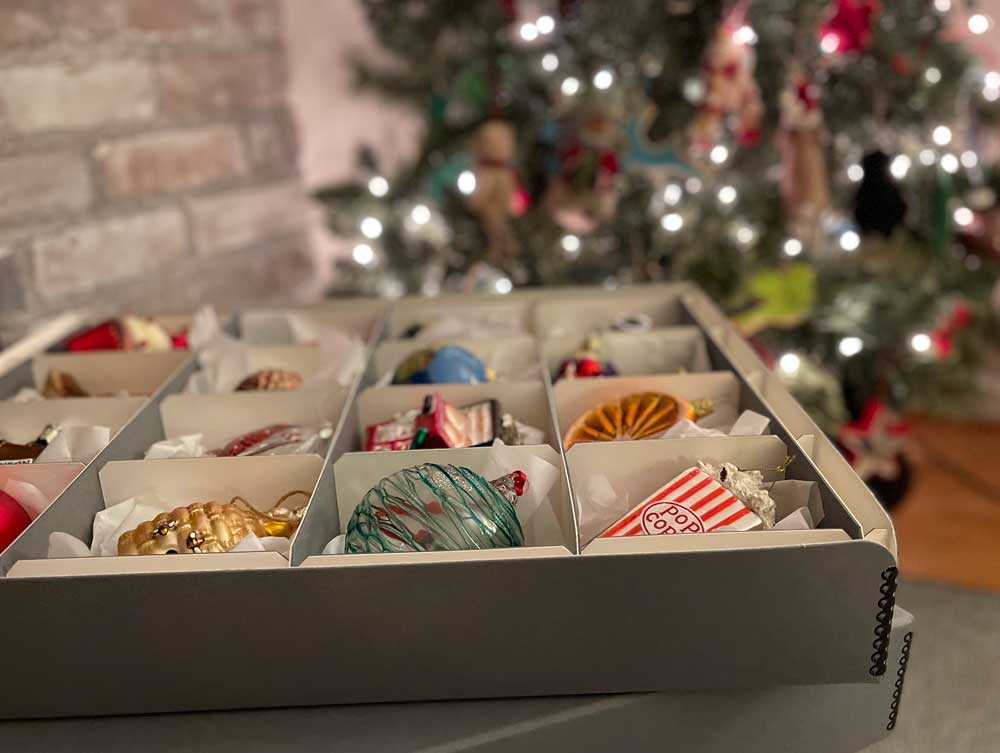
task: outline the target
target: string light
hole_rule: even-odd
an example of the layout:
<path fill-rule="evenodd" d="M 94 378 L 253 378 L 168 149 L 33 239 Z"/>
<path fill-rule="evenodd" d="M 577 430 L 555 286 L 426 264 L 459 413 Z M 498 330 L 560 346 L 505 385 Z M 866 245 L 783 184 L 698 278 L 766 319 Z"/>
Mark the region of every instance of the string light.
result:
<path fill-rule="evenodd" d="M 679 184 L 671 183 L 664 188 L 663 196 L 664 202 L 670 205 L 675 205 L 679 203 L 683 196 L 683 190 Z"/>
<path fill-rule="evenodd" d="M 670 213 L 663 216 L 661 220 L 661 224 L 664 229 L 669 232 L 678 232 L 683 226 L 684 222 L 682 216 L 676 213 Z"/>
<path fill-rule="evenodd" d="M 991 21 L 989 17 L 981 13 L 977 13 L 970 16 L 968 20 L 968 27 L 970 32 L 976 35 L 980 35 L 988 31 L 991 26 Z"/>
<path fill-rule="evenodd" d="M 849 252 L 853 252 L 859 248 L 861 240 L 859 234 L 851 229 L 842 233 L 839 239 L 839 244 L 844 251 Z"/>
<path fill-rule="evenodd" d="M 561 91 L 564 96 L 573 96 L 579 92 L 581 84 L 577 78 L 571 76 L 564 79 L 561 84 Z"/>
<path fill-rule="evenodd" d="M 935 127 L 932 133 L 932 138 L 935 144 L 939 146 L 946 146 L 952 141 L 952 133 L 951 129 L 944 125 L 940 125 Z"/>
<path fill-rule="evenodd" d="M 932 85 L 939 83 L 942 77 L 940 69 L 934 67 L 930 67 L 925 70 L 924 76 L 925 80 Z"/>
<path fill-rule="evenodd" d="M 542 56 L 541 65 L 544 70 L 548 72 L 553 72 L 557 70 L 559 65 L 559 60 L 557 54 L 549 52 Z"/>
<path fill-rule="evenodd" d="M 929 335 L 926 333 L 921 332 L 913 335 L 910 340 L 910 346 L 912 350 L 918 353 L 926 353 L 932 348 L 932 341 Z"/>
<path fill-rule="evenodd" d="M 801 366 L 801 358 L 795 353 L 788 352 L 784 354 L 779 358 L 778 365 L 782 372 L 789 376 L 795 376 L 798 372 Z"/>
<path fill-rule="evenodd" d="M 963 227 L 966 227 L 972 224 L 974 220 L 974 215 L 970 208 L 962 206 L 956 209 L 953 214 L 953 218 L 956 224 Z"/>
<path fill-rule="evenodd" d="M 951 0 L 935 0 L 934 5 L 935 9 L 940 13 L 947 13 L 951 9 L 952 5 Z"/>
<path fill-rule="evenodd" d="M 890 173 L 898 180 L 903 180 L 906 176 L 912 164 L 910 158 L 906 155 L 900 154 L 893 159 L 890 165 Z"/>
<path fill-rule="evenodd" d="M 475 175 L 470 170 L 465 170 L 458 175 L 457 184 L 458 190 L 465 195 L 470 195 L 475 191 L 477 183 Z"/>
<path fill-rule="evenodd" d="M 555 28 L 555 21 L 553 17 L 548 15 L 543 15 L 535 20 L 535 26 L 538 32 L 543 35 L 551 34 Z"/>
<path fill-rule="evenodd" d="M 361 220 L 360 229 L 363 235 L 370 239 L 376 239 L 382 235 L 383 231 L 383 225 L 376 217 L 367 216 Z"/>
<path fill-rule="evenodd" d="M 729 150 L 723 145 L 717 145 L 710 151 L 710 158 L 713 163 L 720 165 L 724 163 L 729 158 Z"/>
<path fill-rule="evenodd" d="M 600 90 L 605 90 L 610 88 L 614 81 L 614 75 L 609 69 L 603 68 L 596 72 L 593 77 L 593 83 L 596 88 Z"/>
<path fill-rule="evenodd" d="M 363 243 L 355 245 L 352 251 L 352 257 L 355 262 L 362 266 L 369 266 L 375 259 L 375 255 L 374 251 L 370 245 Z"/>
<path fill-rule="evenodd" d="M 960 159 L 962 166 L 968 169 L 971 169 L 976 167 L 978 163 L 978 156 L 973 150 L 966 150 L 961 154 Z"/>
<path fill-rule="evenodd" d="M 831 54 L 837 51 L 840 46 L 840 36 L 833 32 L 829 32 L 823 36 L 820 42 L 820 48 L 824 53 Z"/>
<path fill-rule="evenodd" d="M 426 205 L 418 204 L 411 209 L 411 219 L 418 225 L 424 225 L 431 220 L 431 211 Z"/>
<path fill-rule="evenodd" d="M 520 27 L 519 32 L 521 37 L 524 41 L 531 42 L 536 40 L 539 35 L 539 31 L 536 25 L 530 22 L 525 22 Z"/>
<path fill-rule="evenodd" d="M 377 175 L 370 178 L 367 185 L 369 191 L 373 196 L 381 198 L 387 194 L 389 190 L 389 183 L 383 176 Z"/>
<path fill-rule="evenodd" d="M 863 342 L 860 337 L 852 336 L 848 336 L 840 339 L 838 346 L 838 350 L 842 356 L 850 358 L 859 353 L 863 350 Z"/>
<path fill-rule="evenodd" d="M 994 71 L 988 71 L 984 76 L 984 85 L 993 88 L 1000 88 L 1000 72 Z"/>
<path fill-rule="evenodd" d="M 562 248 L 568 258 L 575 258 L 579 253 L 582 245 L 578 236 L 571 234 L 562 236 L 561 243 Z"/>
<path fill-rule="evenodd" d="M 751 245 L 756 240 L 756 233 L 753 227 L 743 222 L 735 231 L 734 236 L 736 240 L 740 245 L 747 246 Z"/>
<path fill-rule="evenodd" d="M 499 277 L 494 284 L 495 291 L 500 294 L 509 294 L 513 289 L 513 283 L 508 277 Z"/>
<path fill-rule="evenodd" d="M 717 196 L 720 202 L 725 205 L 731 205 L 737 200 L 738 196 L 737 190 L 732 185 L 725 185 L 719 189 Z"/>
<path fill-rule="evenodd" d="M 951 174 L 953 174 L 957 172 L 959 168 L 959 159 L 953 154 L 949 153 L 941 156 L 940 163 L 942 169 Z"/>
<path fill-rule="evenodd" d="M 702 183 L 700 179 L 692 176 L 686 179 L 685 184 L 685 189 L 692 194 L 698 194 L 702 188 Z"/>
<path fill-rule="evenodd" d="M 847 169 L 847 177 L 852 182 L 860 182 L 864 177 L 864 169 L 857 163 L 850 165 Z"/>
<path fill-rule="evenodd" d="M 788 238 L 783 245 L 783 252 L 788 256 L 794 258 L 803 252 L 803 244 L 798 238 Z"/>
<path fill-rule="evenodd" d="M 936 154 L 933 149 L 925 148 L 919 153 L 918 158 L 922 165 L 927 166 L 933 165 L 936 161 Z"/>
<path fill-rule="evenodd" d="M 757 35 L 751 26 L 745 24 L 734 30 L 732 37 L 735 42 L 739 44 L 750 45 L 754 45 L 758 40 Z"/>
<path fill-rule="evenodd" d="M 988 101 L 993 102 L 1000 98 L 1000 87 L 984 86 L 982 93 L 983 98 Z"/>

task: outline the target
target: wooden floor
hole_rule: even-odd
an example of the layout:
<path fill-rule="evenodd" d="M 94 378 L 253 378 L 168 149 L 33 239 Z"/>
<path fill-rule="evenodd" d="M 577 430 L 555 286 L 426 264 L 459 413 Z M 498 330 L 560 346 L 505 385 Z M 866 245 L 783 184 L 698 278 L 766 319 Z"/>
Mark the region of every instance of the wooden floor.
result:
<path fill-rule="evenodd" d="M 1000 495 L 993 497 L 987 489 L 976 491 L 960 483 L 954 469 L 949 473 L 941 464 L 968 468 L 1000 490 L 1000 425 L 979 425 L 921 418 L 912 420 L 915 476 L 909 495 L 893 512 L 900 554 L 900 566 L 903 577 L 959 586 L 1000 592 Z"/>

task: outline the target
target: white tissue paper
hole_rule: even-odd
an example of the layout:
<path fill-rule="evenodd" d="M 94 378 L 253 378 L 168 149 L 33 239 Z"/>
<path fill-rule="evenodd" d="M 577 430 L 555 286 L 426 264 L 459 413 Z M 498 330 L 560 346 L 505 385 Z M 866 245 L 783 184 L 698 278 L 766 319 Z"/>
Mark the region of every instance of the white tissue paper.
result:
<path fill-rule="evenodd" d="M 254 370 L 250 355 L 250 346 L 228 335 L 222 330 L 214 311 L 204 309 L 196 314 L 189 335 L 189 346 L 198 352 L 199 369 L 189 379 L 184 391 L 197 394 L 233 391 L 238 384 Z M 314 346 L 321 349 L 323 365 L 319 371 L 303 382 L 306 387 L 315 382 L 333 380 L 342 386 L 348 386 L 364 367 L 365 351 L 363 342 L 357 337 L 333 328 L 320 328 L 289 312 L 288 322 L 295 344 Z"/>
<path fill-rule="evenodd" d="M 586 486 L 579 495 L 577 501 L 580 539 L 583 545 L 589 544 L 596 537 L 628 512 L 631 507 L 627 493 L 622 495 L 615 490 L 606 476 L 594 475 L 589 478 Z"/>
<path fill-rule="evenodd" d="M 44 399 L 40 391 L 34 387 L 21 387 L 11 399 L 12 402 L 21 403 L 34 402 Z"/>
<path fill-rule="evenodd" d="M 60 532 L 50 533 L 48 559 L 86 556 L 117 556 L 118 540 L 122 534 L 154 518 L 161 513 L 170 511 L 179 506 L 174 502 L 167 501 L 153 491 L 124 501 L 106 508 L 95 515 L 93 526 L 92 542 L 89 548 L 83 542 L 68 534 Z M 250 548 L 235 547 L 233 551 L 276 551 L 286 556 L 289 549 L 289 540 L 279 537 L 265 537 L 258 539 L 254 536 L 254 541 L 240 544 Z"/>
<path fill-rule="evenodd" d="M 39 516 L 52 501 L 34 485 L 28 482 L 8 478 L 1 490 L 16 500 L 29 516 L 33 520 Z"/>
<path fill-rule="evenodd" d="M 175 438 L 161 440 L 150 446 L 145 455 L 146 460 L 160 459 L 195 458 L 204 456 L 206 452 L 203 441 L 203 434 L 197 434 L 183 435 Z"/>
<path fill-rule="evenodd" d="M 111 431 L 109 427 L 101 426 L 68 426 L 64 425 L 45 449 L 36 458 L 35 463 L 68 462 L 90 463 L 109 443 L 111 439 Z"/>
<path fill-rule="evenodd" d="M 687 419 L 680 420 L 664 432 L 661 437 L 667 439 L 731 436 L 758 436 L 763 435 L 767 432 L 770 421 L 767 417 L 753 411 L 744 410 L 728 432 L 716 429 L 702 427 Z"/>

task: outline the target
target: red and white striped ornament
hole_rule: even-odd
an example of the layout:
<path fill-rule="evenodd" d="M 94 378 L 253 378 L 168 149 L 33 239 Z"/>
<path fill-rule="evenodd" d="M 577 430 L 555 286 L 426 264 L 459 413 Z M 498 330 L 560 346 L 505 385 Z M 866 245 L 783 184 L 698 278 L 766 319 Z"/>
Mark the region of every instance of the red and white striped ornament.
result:
<path fill-rule="evenodd" d="M 693 467 L 684 471 L 658 490 L 603 533 L 600 538 L 646 535 L 711 532 L 723 527 L 730 531 L 747 531 L 761 528 L 763 524 L 760 518 L 726 487 L 699 468 Z"/>

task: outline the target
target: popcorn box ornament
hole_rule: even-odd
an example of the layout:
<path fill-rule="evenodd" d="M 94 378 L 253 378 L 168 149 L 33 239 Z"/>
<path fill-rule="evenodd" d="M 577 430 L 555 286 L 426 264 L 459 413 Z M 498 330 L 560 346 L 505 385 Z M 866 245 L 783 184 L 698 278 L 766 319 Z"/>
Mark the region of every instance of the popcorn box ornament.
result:
<path fill-rule="evenodd" d="M 620 519 L 599 537 L 604 538 L 641 535 L 657 535 L 710 532 L 726 526 L 727 530 L 748 531 L 762 528 L 762 520 L 727 488 L 700 468 L 691 467 L 677 476 Z"/>

